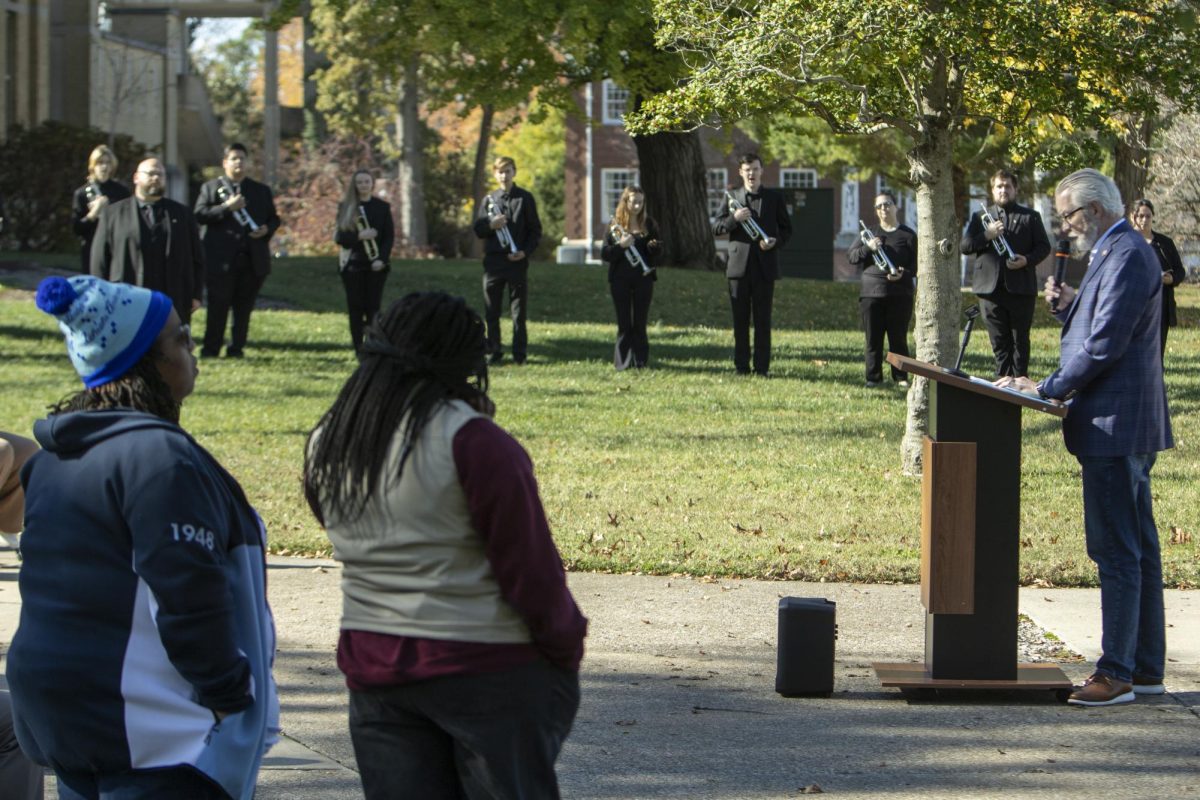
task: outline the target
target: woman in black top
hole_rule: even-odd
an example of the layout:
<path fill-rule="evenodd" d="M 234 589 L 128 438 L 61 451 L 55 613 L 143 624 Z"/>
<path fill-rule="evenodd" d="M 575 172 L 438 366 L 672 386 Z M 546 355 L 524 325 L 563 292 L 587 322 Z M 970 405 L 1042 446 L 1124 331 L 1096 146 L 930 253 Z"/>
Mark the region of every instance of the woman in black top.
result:
<path fill-rule="evenodd" d="M 654 269 L 659 251 L 657 224 L 646 214 L 644 193 L 638 186 L 626 186 L 621 196 L 612 222 L 606 234 L 601 253 L 602 259 L 609 264 L 608 277 L 617 318 L 618 332 L 614 355 L 614 367 L 619 371 L 631 366 L 642 368 L 647 365 L 649 348 L 647 329 L 648 311 L 657 277 Z"/>
<path fill-rule="evenodd" d="M 101 212 L 109 204 L 128 197 L 132 194 L 127 187 L 113 179 L 119 162 L 111 149 L 106 145 L 99 145 L 93 149 L 88 160 L 88 181 L 74 192 L 72 209 L 73 231 L 80 237 L 81 249 L 81 273 L 88 274 L 90 270 L 90 250 Z"/>
<path fill-rule="evenodd" d="M 1156 252 L 1162 269 L 1162 279 L 1161 350 L 1164 356 L 1168 327 L 1177 326 L 1176 302 L 1174 296 L 1174 286 L 1184 281 L 1186 274 L 1177 249 L 1172 239 L 1151 229 L 1154 212 L 1152 203 L 1145 198 L 1135 202 L 1131 222 L 1134 228 L 1140 233 Z"/>
<path fill-rule="evenodd" d="M 907 330 L 912 317 L 916 267 L 916 233 L 911 229 L 898 223 L 896 197 L 886 190 L 876 197 L 874 206 L 879 224 L 868 229 L 869 241 L 864 243 L 861 237 L 847 252 L 851 264 L 861 269 L 860 310 L 865 332 L 865 378 L 868 389 L 882 385 L 883 341 L 886 332 L 890 351 L 907 356 Z M 903 389 L 908 387 L 907 374 L 892 366 L 891 377 Z M 896 271 L 878 267 L 875 262 L 875 253 L 885 254 Z"/>
<path fill-rule="evenodd" d="M 345 287 L 352 340 L 356 354 L 362 347 L 364 327 L 371 323 L 379 311 L 389 266 L 388 262 L 394 241 L 394 227 L 389 204 L 373 195 L 375 180 L 372 174 L 359 169 L 348 183 L 339 207 L 335 240 L 342 250 L 339 260 L 339 270 Z"/>

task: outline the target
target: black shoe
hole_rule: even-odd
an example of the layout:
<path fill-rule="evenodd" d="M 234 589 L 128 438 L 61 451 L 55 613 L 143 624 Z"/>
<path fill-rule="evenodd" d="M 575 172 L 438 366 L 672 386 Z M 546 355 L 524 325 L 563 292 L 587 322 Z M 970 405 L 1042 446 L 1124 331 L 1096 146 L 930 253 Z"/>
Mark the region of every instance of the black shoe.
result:
<path fill-rule="evenodd" d="M 487 362 L 491 365 L 498 365 L 503 361 L 504 355 L 502 352 L 493 352 L 489 357 Z"/>
<path fill-rule="evenodd" d="M 233 358 L 237 359 L 244 358 L 244 352 L 240 350 L 231 350 L 227 349 L 225 354 L 227 358 Z"/>
<path fill-rule="evenodd" d="M 202 349 L 198 355 L 202 358 L 215 358 L 219 356 L 219 352 L 215 351 L 211 351 Z"/>

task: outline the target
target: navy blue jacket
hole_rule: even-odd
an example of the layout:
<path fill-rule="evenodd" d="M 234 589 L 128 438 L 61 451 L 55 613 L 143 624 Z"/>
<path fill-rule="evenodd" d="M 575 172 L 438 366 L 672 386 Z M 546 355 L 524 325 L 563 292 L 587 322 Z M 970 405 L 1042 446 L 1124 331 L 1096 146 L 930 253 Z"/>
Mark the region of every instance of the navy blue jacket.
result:
<path fill-rule="evenodd" d="M 1160 351 L 1161 271 L 1157 256 L 1142 237 L 1124 220 L 1111 231 L 1092 260 L 1071 305 L 1056 315 L 1063 323 L 1059 369 L 1041 383 L 1043 393 L 1054 398 L 1071 398 L 1067 417 L 1062 421 L 1066 449 L 1076 456 L 1116 457 L 1156 452 L 1173 447 Z"/>
<path fill-rule="evenodd" d="M 7 658 L 17 736 L 26 755 L 59 771 L 103 774 L 190 764 L 220 783 L 233 798 L 251 798 L 260 761 L 278 725 L 278 707 L 271 672 L 275 633 L 265 596 L 264 535 L 261 522 L 234 479 L 178 426 L 149 414 L 122 409 L 61 414 L 36 422 L 34 433 L 42 449 L 21 470 L 26 502 L 19 627 Z M 213 710 L 232 714 L 217 724 Z"/>

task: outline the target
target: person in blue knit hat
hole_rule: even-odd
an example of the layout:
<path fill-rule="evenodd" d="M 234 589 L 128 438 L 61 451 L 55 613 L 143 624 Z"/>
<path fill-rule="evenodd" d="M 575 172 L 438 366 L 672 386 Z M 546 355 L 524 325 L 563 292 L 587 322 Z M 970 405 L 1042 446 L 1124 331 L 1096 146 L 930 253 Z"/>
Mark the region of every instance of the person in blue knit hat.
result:
<path fill-rule="evenodd" d="M 273 623 L 265 594 L 265 530 L 235 479 L 179 426 L 180 409 L 198 374 L 191 335 L 165 294 L 79 275 L 44 279 L 37 290 L 37 307 L 55 318 L 66 339 L 68 355 L 85 388 L 61 401 L 33 429 L 40 448 L 20 473 L 26 497 L 20 621 L 8 655 L 7 673 L 17 737 L 27 756 L 55 771 L 61 800 L 123 798 L 252 798 L 260 762 L 278 732 L 278 703 L 271 671 L 275 644 Z"/>

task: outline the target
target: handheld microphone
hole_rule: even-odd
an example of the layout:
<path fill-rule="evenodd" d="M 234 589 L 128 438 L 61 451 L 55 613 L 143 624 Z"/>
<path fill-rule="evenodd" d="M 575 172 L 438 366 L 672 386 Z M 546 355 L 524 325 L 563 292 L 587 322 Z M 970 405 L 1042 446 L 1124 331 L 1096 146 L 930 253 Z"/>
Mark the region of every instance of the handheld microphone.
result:
<path fill-rule="evenodd" d="M 1054 279 L 1056 287 L 1062 287 L 1067 263 L 1070 253 L 1070 243 L 1069 239 L 1060 239 L 1056 245 Z M 1057 312 L 1059 298 L 1055 298 L 1051 303 L 1050 308 L 1052 312 Z"/>

